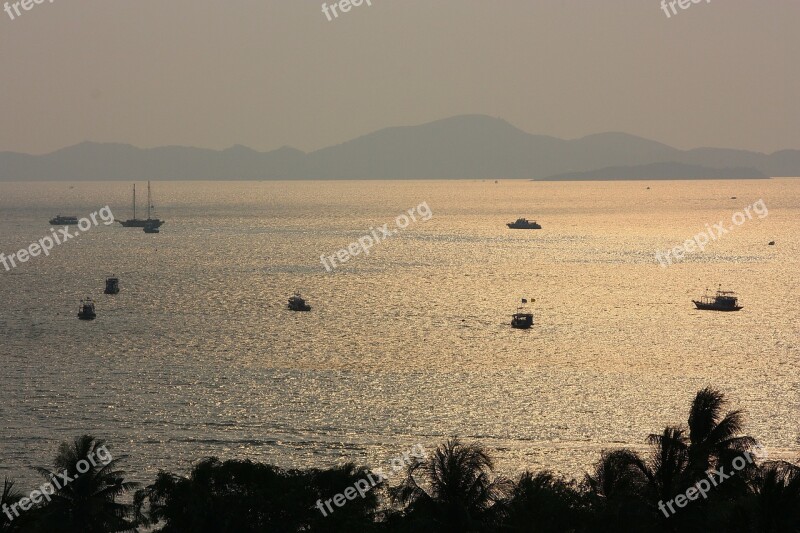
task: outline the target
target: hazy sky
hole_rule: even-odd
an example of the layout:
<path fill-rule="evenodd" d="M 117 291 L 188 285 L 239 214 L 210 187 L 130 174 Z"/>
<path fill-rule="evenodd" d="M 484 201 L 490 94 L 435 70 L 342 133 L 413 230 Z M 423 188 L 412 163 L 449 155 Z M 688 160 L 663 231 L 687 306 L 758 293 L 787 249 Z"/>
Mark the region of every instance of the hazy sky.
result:
<path fill-rule="evenodd" d="M 14 20 L 0 10 L 0 150 L 42 153 L 86 140 L 130 143 L 142 147 L 177 144 L 221 149 L 239 143 L 264 151 L 286 145 L 309 151 L 389 126 L 417 124 L 459 114 L 478 113 L 501 117 L 524 130 L 566 138 L 606 131 L 624 131 L 684 148 L 720 146 L 768 151 L 800 147 L 800 3 L 796 0 L 715 0 L 694 4 L 668 19 L 656 0 L 375 0 L 328 22 L 317 0 L 67 0 L 45 1 Z"/>

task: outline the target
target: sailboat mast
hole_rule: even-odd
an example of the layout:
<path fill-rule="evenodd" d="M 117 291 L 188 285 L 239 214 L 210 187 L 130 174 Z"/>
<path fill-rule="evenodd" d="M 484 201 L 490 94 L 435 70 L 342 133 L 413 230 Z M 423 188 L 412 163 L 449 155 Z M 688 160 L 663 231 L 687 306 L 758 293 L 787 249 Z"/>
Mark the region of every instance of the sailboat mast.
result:
<path fill-rule="evenodd" d="M 134 182 L 133 189 L 133 218 L 135 221 L 136 217 L 136 191 L 135 184 Z"/>

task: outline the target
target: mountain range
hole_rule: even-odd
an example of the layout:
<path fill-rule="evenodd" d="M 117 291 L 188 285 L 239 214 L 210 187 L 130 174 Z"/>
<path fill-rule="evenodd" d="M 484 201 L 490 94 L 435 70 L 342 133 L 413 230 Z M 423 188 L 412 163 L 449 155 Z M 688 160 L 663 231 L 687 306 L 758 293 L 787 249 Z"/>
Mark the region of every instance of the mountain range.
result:
<path fill-rule="evenodd" d="M 85 142 L 43 155 L 0 151 L 0 180 L 280 180 L 315 179 L 496 179 L 571 180 L 648 179 L 732 179 L 800 176 L 800 150 L 786 150 L 768 154 L 743 150 L 712 148 L 680 150 L 662 143 L 623 133 L 602 133 L 571 140 L 527 133 L 500 119 L 482 115 L 463 115 L 415 126 L 386 128 L 340 144 L 307 153 L 288 147 L 262 152 L 238 145 L 222 150 L 172 146 L 144 149 L 125 144 Z"/>

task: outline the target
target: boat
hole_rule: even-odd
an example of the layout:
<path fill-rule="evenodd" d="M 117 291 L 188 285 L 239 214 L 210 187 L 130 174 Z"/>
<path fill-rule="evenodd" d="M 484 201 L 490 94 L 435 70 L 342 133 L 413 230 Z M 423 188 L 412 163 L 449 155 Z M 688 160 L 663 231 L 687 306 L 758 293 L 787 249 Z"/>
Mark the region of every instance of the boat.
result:
<path fill-rule="evenodd" d="M 526 304 L 528 303 L 527 299 L 522 299 L 521 304 L 512 316 L 511 324 L 512 328 L 521 329 L 527 329 L 531 328 L 534 322 L 533 320 L 533 316 Z"/>
<path fill-rule="evenodd" d="M 720 287 L 715 296 L 710 296 L 707 290 L 705 295 L 698 300 L 692 300 L 697 309 L 703 310 L 726 311 L 738 311 L 744 307 L 738 304 L 738 298 L 733 291 L 723 291 Z"/>
<path fill-rule="evenodd" d="M 81 300 L 78 315 L 79 320 L 94 320 L 96 317 L 95 306 L 93 300 L 89 297 L 85 297 L 87 298 Z"/>
<path fill-rule="evenodd" d="M 110 277 L 106 279 L 106 284 L 105 288 L 104 293 L 108 295 L 114 295 L 120 293 L 119 283 L 119 279 L 115 277 Z"/>
<path fill-rule="evenodd" d="M 73 216 L 69 216 L 57 215 L 57 216 L 49 220 L 49 224 L 54 225 L 78 225 L 78 217 Z"/>
<path fill-rule="evenodd" d="M 148 221 L 145 225 L 143 229 L 144 233 L 160 233 L 159 227 L 160 223 L 159 225 L 152 223 Z"/>
<path fill-rule="evenodd" d="M 311 311 L 311 306 L 307 305 L 305 301 L 301 296 L 299 292 L 296 292 L 293 296 L 289 298 L 288 303 L 288 309 L 294 311 L 302 311 L 300 312 Z"/>
<path fill-rule="evenodd" d="M 511 223 L 507 223 L 508 228 L 513 229 L 541 229 L 541 225 L 534 221 L 529 221 L 525 218 L 518 218 L 515 222 Z"/>
<path fill-rule="evenodd" d="M 147 208 L 147 219 L 136 219 L 136 187 L 134 183 L 133 188 L 133 218 L 125 221 L 119 221 L 123 227 L 136 227 L 143 228 L 149 225 L 153 226 L 157 228 L 164 224 L 164 221 L 156 218 L 151 218 L 151 209 L 154 208 L 152 202 L 150 181 L 148 181 Z"/>

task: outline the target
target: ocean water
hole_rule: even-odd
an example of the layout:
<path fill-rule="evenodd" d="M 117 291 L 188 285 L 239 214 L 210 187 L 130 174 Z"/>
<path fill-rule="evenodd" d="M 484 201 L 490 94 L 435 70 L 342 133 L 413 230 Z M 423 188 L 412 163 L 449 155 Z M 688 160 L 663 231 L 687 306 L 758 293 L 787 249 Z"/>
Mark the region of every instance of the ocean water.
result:
<path fill-rule="evenodd" d="M 800 179 L 763 181 L 539 183 L 521 181 L 211 182 L 153 183 L 158 216 L 167 220 L 158 236 L 103 223 L 8 272 L 0 264 L 0 426 L 0 475 L 18 479 L 21 491 L 38 479 L 29 466 L 49 464 L 59 442 L 87 432 L 107 439 L 115 456 L 123 456 L 131 479 L 148 483 L 160 468 L 183 473 L 204 456 L 249 458 L 288 467 L 329 466 L 348 460 L 380 467 L 417 443 L 429 449 L 451 435 L 480 440 L 492 451 L 503 474 L 545 468 L 580 477 L 605 449 L 627 446 L 646 452 L 645 438 L 668 424 L 685 423 L 693 393 L 707 384 L 724 390 L 732 408 L 745 410 L 747 433 L 761 440 L 772 457 L 799 457 L 800 293 Z M 85 216 L 108 205 L 118 219 L 130 218 L 130 183 L 0 183 L 0 251 L 8 255 L 50 234 L 48 219 L 58 213 Z M 731 231 L 674 265 L 660 267 L 654 252 L 671 248 L 720 221 Z M 387 222 L 397 232 L 329 273 L 319 261 Z M 745 308 L 737 313 L 700 312 L 690 301 L 718 284 L 738 292 Z M 510 315 L 521 297 L 534 298 L 535 327 L 525 332 L 509 328 Z M 424 202 L 433 216 L 397 229 L 395 217 Z M 87 294 L 96 298 L 98 317 L 93 323 L 76 320 L 77 302 Z M 761 200 L 769 213 L 733 226 L 732 215 Z M 297 289 L 308 298 L 312 313 L 287 312 L 286 299 Z M 504 226 L 521 215 L 540 221 L 542 231 L 511 231 Z M 122 292 L 114 297 L 102 295 L 104 277 L 120 276 Z"/>

